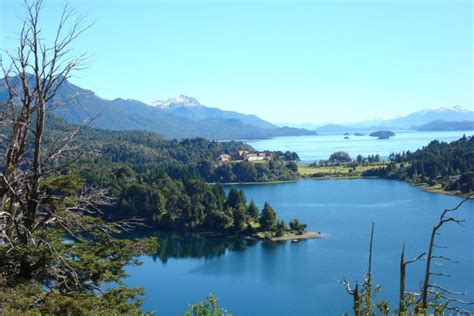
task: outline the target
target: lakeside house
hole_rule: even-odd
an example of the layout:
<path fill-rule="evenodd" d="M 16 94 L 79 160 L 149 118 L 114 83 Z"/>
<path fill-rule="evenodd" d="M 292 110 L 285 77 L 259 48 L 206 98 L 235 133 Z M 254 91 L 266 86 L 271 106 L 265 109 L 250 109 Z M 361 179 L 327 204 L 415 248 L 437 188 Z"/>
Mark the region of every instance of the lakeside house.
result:
<path fill-rule="evenodd" d="M 271 154 L 270 153 L 262 152 L 255 152 L 243 151 L 239 151 L 238 154 L 238 160 L 249 161 L 258 161 L 267 160 L 271 158 Z"/>
<path fill-rule="evenodd" d="M 221 154 L 218 158 L 219 161 L 223 163 L 230 162 L 231 160 L 231 156 L 227 154 Z"/>
<path fill-rule="evenodd" d="M 268 160 L 272 158 L 272 154 L 267 152 L 258 152 L 242 151 L 238 151 L 238 152 L 232 155 L 226 154 L 222 154 L 218 157 L 218 161 L 222 163 L 237 162 L 247 161 L 250 162 Z"/>

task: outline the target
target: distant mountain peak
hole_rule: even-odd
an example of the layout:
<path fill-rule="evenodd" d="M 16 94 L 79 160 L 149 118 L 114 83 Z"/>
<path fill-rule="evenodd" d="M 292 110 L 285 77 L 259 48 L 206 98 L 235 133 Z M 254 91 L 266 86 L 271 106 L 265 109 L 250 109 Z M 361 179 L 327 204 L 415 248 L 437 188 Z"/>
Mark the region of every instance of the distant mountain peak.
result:
<path fill-rule="evenodd" d="M 464 113 L 470 112 L 469 110 L 460 105 L 454 105 L 456 106 L 448 107 L 441 107 L 437 109 L 426 109 L 416 112 L 417 113 L 423 114 L 430 113 L 436 113 L 455 112 L 466 112 Z"/>
<path fill-rule="evenodd" d="M 471 111 L 467 109 L 460 105 L 456 105 L 454 106 L 449 108 L 443 107 L 445 108 L 441 108 L 441 110 L 457 112 L 471 112 Z"/>
<path fill-rule="evenodd" d="M 184 95 L 179 95 L 179 96 L 167 99 L 166 101 L 156 101 L 151 103 L 152 106 L 154 106 L 162 108 L 166 108 L 171 106 L 175 106 L 196 107 L 200 107 L 202 106 L 197 99 Z"/>

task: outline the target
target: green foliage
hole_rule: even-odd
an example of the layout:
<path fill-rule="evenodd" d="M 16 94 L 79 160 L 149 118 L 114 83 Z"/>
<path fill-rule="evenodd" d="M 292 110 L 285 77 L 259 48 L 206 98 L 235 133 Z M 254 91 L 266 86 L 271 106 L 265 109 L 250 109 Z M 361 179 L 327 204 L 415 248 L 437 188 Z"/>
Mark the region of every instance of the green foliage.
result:
<path fill-rule="evenodd" d="M 232 314 L 222 308 L 219 307 L 217 298 L 211 293 L 208 297 L 207 300 L 199 303 L 190 305 L 189 311 L 185 312 L 185 316 L 231 316 Z"/>
<path fill-rule="evenodd" d="M 279 220 L 276 226 L 275 232 L 275 236 L 280 237 L 282 236 L 289 230 L 287 225 L 286 224 L 282 219 L 280 222 Z"/>
<path fill-rule="evenodd" d="M 79 202 L 81 189 L 85 181 L 74 172 L 70 172 L 63 175 L 54 175 L 41 181 L 40 192 L 51 197 L 43 199 L 40 208 L 53 212 L 56 220 L 49 223 L 41 230 L 34 231 L 32 238 L 37 241 L 35 244 L 19 243 L 12 247 L 0 247 L 0 309 L 7 313 L 58 314 L 84 314 L 88 313 L 99 314 L 140 314 L 140 300 L 136 297 L 143 292 L 139 289 L 127 289 L 121 281 L 126 276 L 123 266 L 130 264 L 140 264 L 136 259 L 137 255 L 154 252 L 157 248 L 157 241 L 152 238 L 137 240 L 115 239 L 110 234 L 119 232 L 114 224 L 107 224 L 98 216 L 90 216 L 79 211 L 73 212 L 71 208 Z M 118 284 L 118 288 L 108 290 L 102 293 L 96 291 L 109 281 Z M 74 225 L 63 222 L 69 219 Z"/>
<path fill-rule="evenodd" d="M 233 210 L 233 225 L 234 231 L 238 232 L 239 233 L 244 231 L 247 227 L 246 225 L 248 220 L 248 216 L 246 207 L 242 204 L 240 204 L 235 208 Z"/>
<path fill-rule="evenodd" d="M 206 183 L 200 174 L 211 166 L 212 159 L 221 152 L 231 152 L 244 146 L 237 142 L 217 143 L 200 139 L 168 142 L 144 133 L 142 138 L 136 139 L 136 133 L 112 133 L 104 132 L 107 137 L 137 141 L 137 144 L 122 143 L 123 151 L 110 150 L 110 143 L 101 144 L 105 149 L 104 156 L 93 160 L 85 159 L 71 168 L 86 179 L 87 184 L 97 187 L 108 188 L 117 199 L 117 204 L 102 208 L 108 220 L 124 220 L 132 218 L 143 219 L 145 224 L 154 228 L 170 230 L 193 231 L 212 231 L 228 233 L 251 234 L 255 231 L 250 223 L 258 220 L 259 211 L 254 202 L 248 205 L 244 193 L 232 187 L 226 198 L 222 185 Z M 272 179 L 283 169 L 290 172 L 279 159 L 261 164 L 244 163 L 245 167 L 241 168 L 240 179 L 255 180 L 248 178 L 244 170 L 249 167 L 254 168 L 258 178 Z M 233 179 L 238 178 L 233 172 L 236 165 L 224 164 L 213 171 L 207 170 L 205 174 L 221 176 L 220 167 L 233 173 L 227 176 Z M 157 148 L 168 151 L 155 160 L 147 156 Z M 96 138 L 98 132 L 93 130 L 86 133 L 92 144 L 103 141 Z M 201 165 L 200 171 L 191 167 L 201 159 L 208 162 L 205 167 Z M 147 144 L 138 151 L 140 144 Z"/>
<path fill-rule="evenodd" d="M 290 162 L 286 164 L 286 168 L 287 168 L 292 171 L 296 173 L 298 172 L 298 166 L 294 161 L 290 161 Z"/>
<path fill-rule="evenodd" d="M 456 141 L 449 143 L 433 141 L 427 146 L 414 152 L 407 151 L 400 154 L 390 154 L 391 163 L 386 166 L 374 169 L 370 169 L 363 173 L 364 176 L 376 176 L 385 178 L 396 179 L 419 184 L 426 184 L 431 186 L 438 185 L 445 190 L 452 191 L 457 191 L 461 193 L 469 193 L 474 191 L 474 151 L 474 137 L 464 137 Z"/>
<path fill-rule="evenodd" d="M 120 287 L 104 291 L 100 294 L 89 292 L 72 291 L 74 292 L 63 293 L 56 291 L 45 292 L 41 285 L 36 283 L 21 283 L 14 287 L 4 287 L 0 285 L 0 309 L 3 315 L 17 315 L 21 314 L 26 315 L 102 315 L 142 315 L 140 307 L 141 301 L 137 299 L 137 295 L 142 295 L 143 291 L 139 289 L 131 289 L 124 287 Z"/>
<path fill-rule="evenodd" d="M 226 198 L 223 186 L 218 184 L 209 184 L 198 178 L 173 179 L 157 165 L 140 172 L 136 171 L 127 165 L 119 163 L 104 164 L 97 161 L 84 163 L 81 167 L 81 173 L 86 176 L 89 184 L 101 187 L 110 188 L 117 199 L 117 204 L 102 208 L 108 220 L 124 220 L 132 218 L 142 219 L 146 225 L 155 228 L 168 230 L 191 231 L 210 231 L 227 233 L 254 234 L 251 223 L 258 221 L 259 211 L 254 201 L 248 205 L 244 192 L 232 187 Z"/>
<path fill-rule="evenodd" d="M 277 217 L 275 212 L 269 203 L 265 202 L 265 204 L 259 218 L 259 222 L 262 229 L 263 230 L 267 231 L 271 231 L 275 229 L 277 222 Z"/>
<path fill-rule="evenodd" d="M 273 156 L 278 158 L 284 161 L 291 161 L 296 162 L 301 160 L 296 152 L 285 151 L 287 152 L 278 151 L 274 151 L 273 154 Z"/>
<path fill-rule="evenodd" d="M 455 184 L 457 184 L 459 189 L 462 193 L 469 193 L 474 191 L 474 172 L 468 172 L 464 174 L 463 174 Z"/>
<path fill-rule="evenodd" d="M 339 151 L 340 152 L 336 152 L 330 155 L 329 160 L 331 162 L 347 163 L 352 161 L 351 157 L 350 156 L 347 152 Z"/>
<path fill-rule="evenodd" d="M 259 210 L 253 199 L 250 202 L 247 212 L 250 217 L 255 220 L 258 219 L 259 215 Z"/>
<path fill-rule="evenodd" d="M 231 141 L 227 142 L 212 141 L 201 138 L 178 140 L 165 140 L 154 133 L 135 131 L 111 131 L 92 129 L 85 129 L 77 140 L 79 144 L 100 152 L 102 157 L 94 160 L 95 163 L 118 163 L 127 165 L 136 172 L 141 173 L 147 170 L 159 167 L 173 179 L 184 179 L 190 177 L 198 177 L 208 182 L 228 183 L 235 182 L 259 182 L 292 180 L 296 179 L 296 174 L 286 167 L 285 161 L 288 157 L 297 158 L 297 153 L 290 153 L 272 152 L 272 161 L 263 163 L 240 162 L 223 164 L 219 163 L 219 156 L 223 154 L 231 155 L 241 151 L 255 151 L 252 147 L 242 142 Z M 46 137 L 46 142 L 51 141 L 51 136 L 58 132 L 53 129 L 48 131 L 49 136 Z M 53 116 L 52 120 L 59 120 Z"/>
<path fill-rule="evenodd" d="M 298 219 L 294 219 L 290 221 L 289 224 L 291 230 L 297 232 L 297 234 L 303 234 L 307 227 L 307 225 L 305 224 L 300 223 Z"/>
<path fill-rule="evenodd" d="M 83 177 L 88 185 L 101 188 L 107 188 L 117 200 L 117 204 L 101 208 L 108 220 L 123 220 L 133 218 L 143 219 L 145 224 L 154 228 L 187 231 L 211 231 L 247 233 L 253 232 L 252 221 L 257 221 L 259 212 L 254 203 L 248 206 L 243 192 L 232 189 L 226 199 L 222 185 L 209 184 L 206 182 L 266 181 L 295 179 L 297 175 L 285 166 L 284 159 L 299 159 L 295 153 L 274 152 L 272 161 L 259 163 L 243 162 L 239 163 L 219 164 L 218 159 L 221 154 L 231 154 L 241 150 L 253 150 L 250 146 L 240 142 L 216 142 L 199 138 L 193 139 L 167 141 L 152 133 L 140 132 L 117 132 L 86 129 L 76 143 L 101 152 L 101 157 L 85 157 L 68 168 Z M 46 135 L 46 143 L 50 142 L 52 134 L 58 132 L 52 128 Z"/>
<path fill-rule="evenodd" d="M 242 197 L 244 196 L 243 193 L 244 192 L 240 192 L 234 187 L 232 187 L 229 192 L 227 198 L 227 206 L 231 208 L 237 208 L 238 206 L 243 204 L 243 200 Z"/>

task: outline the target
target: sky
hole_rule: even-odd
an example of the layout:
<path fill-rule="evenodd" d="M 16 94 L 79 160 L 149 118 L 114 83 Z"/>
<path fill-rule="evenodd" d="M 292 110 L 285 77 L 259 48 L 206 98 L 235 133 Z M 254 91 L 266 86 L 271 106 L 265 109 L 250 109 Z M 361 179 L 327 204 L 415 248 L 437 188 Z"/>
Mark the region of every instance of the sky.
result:
<path fill-rule="evenodd" d="M 87 52 L 90 57 L 87 68 L 75 74 L 70 81 L 107 99 L 122 98 L 152 102 L 183 94 L 196 98 L 204 105 L 256 115 L 273 122 L 351 122 L 377 118 L 390 118 L 423 109 L 458 105 L 473 110 L 473 3 L 469 0 L 409 0 L 347 1 L 311 0 L 296 1 L 272 0 L 245 1 L 153 0 L 70 0 L 69 4 L 93 23 L 92 27 L 74 42 L 73 53 Z M 20 0 L 0 0 L 0 48 L 8 50 L 15 49 L 24 11 Z M 41 22 L 45 39 L 51 38 L 64 1 L 46 0 Z"/>

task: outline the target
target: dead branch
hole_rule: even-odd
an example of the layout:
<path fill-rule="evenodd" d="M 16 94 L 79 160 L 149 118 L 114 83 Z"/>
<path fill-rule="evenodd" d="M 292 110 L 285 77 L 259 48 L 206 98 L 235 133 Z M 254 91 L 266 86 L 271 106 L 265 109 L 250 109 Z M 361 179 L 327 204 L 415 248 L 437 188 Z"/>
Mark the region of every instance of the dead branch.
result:
<path fill-rule="evenodd" d="M 439 273 L 431 271 L 433 260 L 437 258 L 447 260 L 447 258 L 443 256 L 435 256 L 433 253 L 435 248 L 439 248 L 441 247 L 436 245 L 435 240 L 439 230 L 445 223 L 452 222 L 459 224 L 463 224 L 464 220 L 460 220 L 450 215 L 453 211 L 454 212 L 460 208 L 466 201 L 470 199 L 471 195 L 461 201 L 456 207 L 444 210 L 440 216 L 438 223 L 433 227 L 431 235 L 428 249 L 428 253 L 426 262 L 425 275 L 420 300 L 422 308 L 426 310 L 428 307 L 428 297 L 430 293 L 430 276 L 440 276 L 449 277 L 449 275 L 445 273 Z"/>

